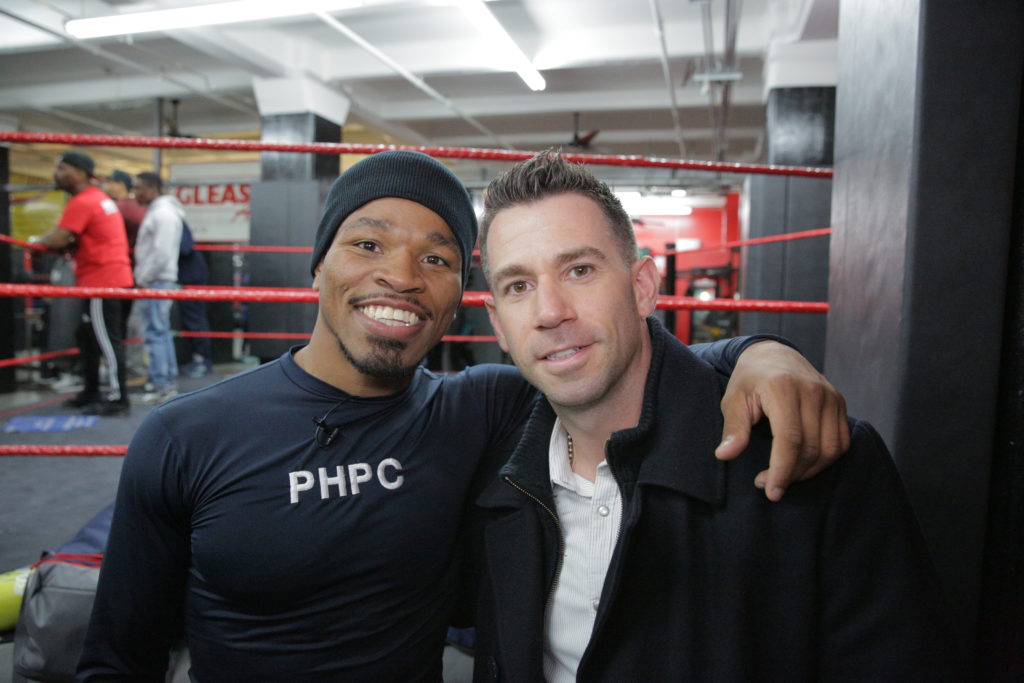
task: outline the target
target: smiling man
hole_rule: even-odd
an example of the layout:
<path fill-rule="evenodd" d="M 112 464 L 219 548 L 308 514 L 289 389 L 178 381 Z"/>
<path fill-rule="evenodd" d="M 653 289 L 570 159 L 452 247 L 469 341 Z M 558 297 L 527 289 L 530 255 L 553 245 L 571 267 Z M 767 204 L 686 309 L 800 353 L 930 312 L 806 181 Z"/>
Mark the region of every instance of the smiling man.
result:
<path fill-rule="evenodd" d="M 723 421 L 717 407 L 725 394 L 724 380 L 653 319 L 660 277 L 651 258 L 639 258 L 629 219 L 610 190 L 583 168 L 546 153 L 518 165 L 489 185 L 481 238 L 482 258 L 493 296 L 487 307 L 500 342 L 527 379 L 548 399 L 536 404 L 517 450 L 478 501 L 486 513 L 476 680 L 564 683 L 575 681 L 944 681 L 937 585 L 896 471 L 877 433 L 864 422 L 852 421 L 852 447 L 842 461 L 814 479 L 792 487 L 780 503 L 770 503 L 749 486 L 750 478 L 769 461 L 770 433 L 759 428 L 741 458 L 727 463 L 713 457 Z"/>
<path fill-rule="evenodd" d="M 476 366 L 456 375 L 434 374 L 419 364 L 454 317 L 469 271 L 478 226 L 470 197 L 454 175 L 430 156 L 393 150 L 371 156 L 346 171 L 331 188 L 317 233 L 311 268 L 320 307 L 310 343 L 256 369 L 162 404 L 142 424 L 125 458 L 110 537 L 78 680 L 163 681 L 168 649 L 183 635 L 191 655 L 194 681 L 439 681 L 441 652 L 455 594 L 464 507 L 476 494 L 474 479 L 486 455 L 489 467 L 512 451 L 536 393 L 511 366 Z M 748 406 L 765 403 L 771 419 L 800 426 L 805 412 L 814 416 L 806 433 L 812 471 L 839 456 L 844 435 L 834 419 L 842 399 L 797 354 L 775 343 L 758 343 L 742 356 L 768 358 L 767 371 L 746 372 L 732 406 L 735 451 L 749 429 Z M 798 448 L 780 454 L 781 483 L 809 464 L 797 466 Z M 735 355 L 743 343 L 733 342 L 710 349 L 710 357 Z"/>

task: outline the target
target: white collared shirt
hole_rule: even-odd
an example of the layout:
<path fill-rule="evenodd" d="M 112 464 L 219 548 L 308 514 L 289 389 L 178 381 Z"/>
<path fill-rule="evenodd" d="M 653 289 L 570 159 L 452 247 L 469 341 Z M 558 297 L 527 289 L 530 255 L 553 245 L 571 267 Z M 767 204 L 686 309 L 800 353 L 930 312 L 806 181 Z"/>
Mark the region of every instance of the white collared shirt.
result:
<path fill-rule="evenodd" d="M 616 543 L 622 516 L 622 498 L 607 462 L 603 461 L 597 468 L 595 481 L 591 482 L 572 471 L 568 458 L 567 434 L 560 421 L 556 419 L 549 446 L 549 469 L 556 510 L 564 538 L 563 561 L 554 592 L 546 609 L 544 635 L 544 676 L 549 683 L 571 683 L 575 681 L 577 669 L 591 636 L 605 578 Z"/>

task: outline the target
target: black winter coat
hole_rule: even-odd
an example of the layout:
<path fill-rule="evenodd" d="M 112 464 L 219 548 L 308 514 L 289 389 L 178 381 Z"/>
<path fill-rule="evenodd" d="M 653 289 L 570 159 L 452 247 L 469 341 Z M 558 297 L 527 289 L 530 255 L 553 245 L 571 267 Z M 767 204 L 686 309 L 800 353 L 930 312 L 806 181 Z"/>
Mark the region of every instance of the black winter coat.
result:
<path fill-rule="evenodd" d="M 767 466 L 771 443 L 767 428 L 756 429 L 747 452 L 732 462 L 720 462 L 712 456 L 723 428 L 719 405 L 726 381 L 651 319 L 653 353 L 639 426 L 613 434 L 605 454 L 623 494 L 623 518 L 619 539 L 607 574 L 591 640 L 578 669 L 578 681 L 931 681 L 954 679 L 946 665 L 942 623 L 946 618 L 924 544 L 896 470 L 882 440 L 869 424 L 851 420 L 852 448 L 837 464 L 810 480 L 792 486 L 781 503 L 771 503 L 753 485 L 755 474 Z M 541 682 L 544 613 L 558 574 L 562 544 L 548 473 L 547 451 L 555 416 L 547 401 L 539 401 L 516 452 L 479 499 L 483 523 L 476 681 Z"/>

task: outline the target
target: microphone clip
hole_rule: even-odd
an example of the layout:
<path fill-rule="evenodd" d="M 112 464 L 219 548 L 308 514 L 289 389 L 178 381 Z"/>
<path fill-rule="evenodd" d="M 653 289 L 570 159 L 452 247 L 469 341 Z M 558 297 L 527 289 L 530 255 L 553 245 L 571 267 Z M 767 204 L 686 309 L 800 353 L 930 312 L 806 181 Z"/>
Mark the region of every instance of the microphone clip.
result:
<path fill-rule="evenodd" d="M 322 448 L 328 448 L 340 434 L 340 427 L 332 427 L 326 422 L 325 417 L 316 418 L 312 418 L 312 422 L 316 425 L 316 429 L 314 437 L 318 445 Z"/>

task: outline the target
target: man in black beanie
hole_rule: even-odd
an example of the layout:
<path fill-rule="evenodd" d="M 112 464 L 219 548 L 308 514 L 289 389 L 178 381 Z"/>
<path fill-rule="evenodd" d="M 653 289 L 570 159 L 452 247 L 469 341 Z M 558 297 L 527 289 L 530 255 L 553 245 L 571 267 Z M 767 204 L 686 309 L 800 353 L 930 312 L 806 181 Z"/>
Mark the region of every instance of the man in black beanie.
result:
<path fill-rule="evenodd" d="M 431 210 L 443 219 L 455 237 L 462 260 L 461 275 L 463 286 L 468 279 L 472 260 L 471 255 L 477 236 L 477 222 L 470 196 L 456 176 L 433 158 L 418 152 L 398 150 L 374 155 L 355 165 L 335 181 L 326 200 L 321 221 L 317 230 L 310 271 L 314 274 L 344 219 L 357 209 L 374 200 L 384 198 L 399 198 L 417 203 Z"/>
<path fill-rule="evenodd" d="M 480 365 L 453 375 L 432 373 L 419 364 L 455 315 L 468 274 L 478 227 L 469 195 L 452 172 L 425 154 L 391 150 L 365 159 L 344 172 L 331 189 L 317 234 L 311 267 L 320 307 L 310 342 L 261 367 L 159 405 L 141 424 L 125 458 L 104 565 L 77 680 L 163 681 L 170 647 L 183 636 L 191 655 L 192 681 L 441 681 L 441 650 L 455 601 L 464 508 L 514 446 L 536 394 L 511 366 Z M 842 452 L 834 421 L 819 419 L 828 412 L 844 417 L 835 391 L 795 353 L 778 343 L 758 343 L 737 363 L 738 354 L 758 339 L 747 338 L 704 349 L 706 358 L 726 373 L 737 365 L 734 399 L 726 401 L 728 450 L 742 449 L 752 420 L 746 408 L 764 399 L 774 425 L 794 425 L 803 440 L 826 452 L 809 457 L 816 471 Z M 786 357 L 765 373 L 739 369 L 768 348 Z M 801 430 L 801 408 L 815 415 L 811 432 Z M 794 448 L 782 467 L 791 473 L 800 456 Z"/>

